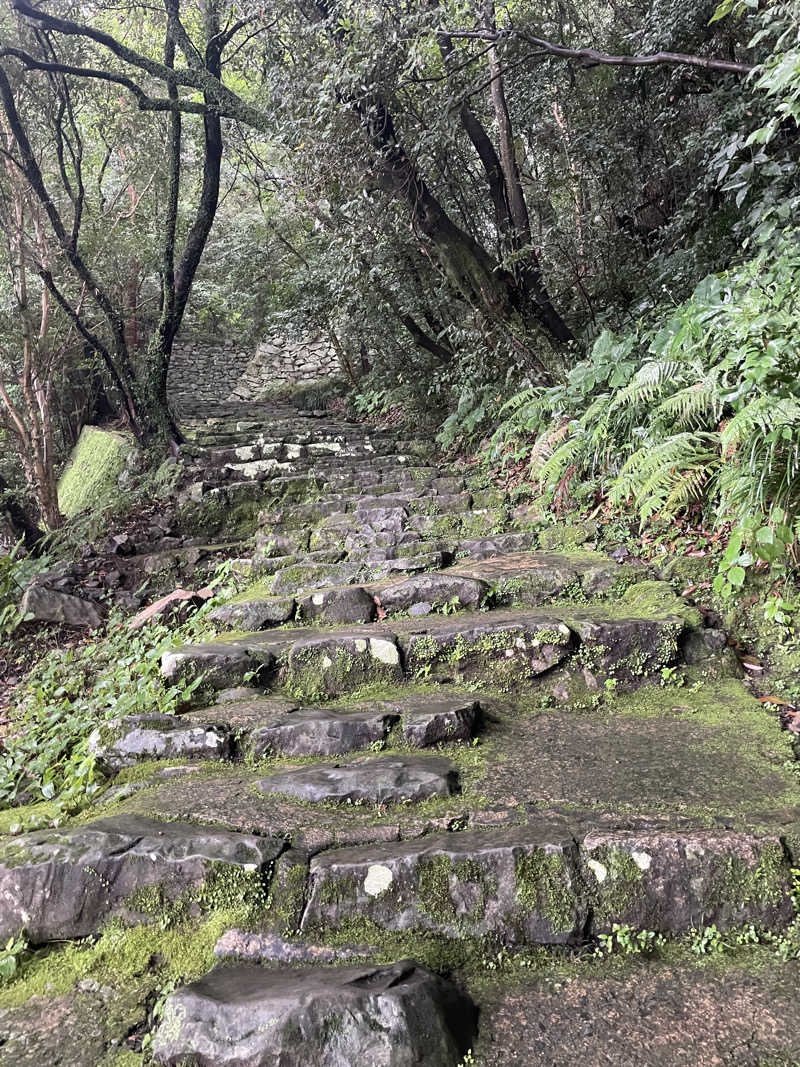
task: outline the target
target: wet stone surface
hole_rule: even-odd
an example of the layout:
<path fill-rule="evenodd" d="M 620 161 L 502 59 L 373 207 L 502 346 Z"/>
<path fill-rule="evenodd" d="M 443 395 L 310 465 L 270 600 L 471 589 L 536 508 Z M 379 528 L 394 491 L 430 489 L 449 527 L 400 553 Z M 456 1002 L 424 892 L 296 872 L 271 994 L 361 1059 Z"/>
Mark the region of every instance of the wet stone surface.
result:
<path fill-rule="evenodd" d="M 319 764 L 278 772 L 260 780 L 258 787 L 266 793 L 281 793 L 306 802 L 315 803 L 326 802 L 381 805 L 416 802 L 436 796 L 448 796 L 457 790 L 457 773 L 450 761 L 439 757 L 413 757 L 385 756 L 341 765 Z"/>
<path fill-rule="evenodd" d="M 386 967 L 359 967 L 270 971 L 248 963 L 217 969 L 201 980 L 169 995 L 153 1045 L 155 1062 L 173 1067 L 190 1062 L 203 1062 L 221 1067 L 301 1067 L 317 1063 L 330 1067 L 354 1067 L 357 1063 L 377 1067 L 457 1067 L 472 1043 L 476 1027 L 476 1012 L 470 1001 L 451 984 L 408 960 Z"/>
<path fill-rule="evenodd" d="M 78 826 L 37 831 L 1 840 L 0 847 L 0 937 L 16 936 L 24 928 L 31 943 L 86 936 L 96 931 L 107 918 L 115 914 L 128 921 L 151 921 L 138 898 L 146 887 L 157 887 L 165 902 L 176 899 L 188 890 L 200 888 L 213 867 L 222 865 L 236 872 L 266 872 L 285 846 L 282 839 L 234 833 L 214 827 L 175 822 L 165 823 L 134 815 L 123 815 Z"/>
<path fill-rule="evenodd" d="M 774 964 L 762 971 L 733 966 L 719 969 L 646 963 L 630 967 L 627 974 L 614 977 L 569 977 L 549 982 L 499 982 L 482 998 L 480 1035 L 474 1051 L 476 1063 L 484 1067 L 528 1067 L 533 1063 L 556 1067 L 573 1067 L 577 1064 L 601 1064 L 613 1067 L 793 1067 L 800 1062 L 800 1038 L 796 1016 L 796 991 L 800 975 L 800 962 L 781 965 Z"/>

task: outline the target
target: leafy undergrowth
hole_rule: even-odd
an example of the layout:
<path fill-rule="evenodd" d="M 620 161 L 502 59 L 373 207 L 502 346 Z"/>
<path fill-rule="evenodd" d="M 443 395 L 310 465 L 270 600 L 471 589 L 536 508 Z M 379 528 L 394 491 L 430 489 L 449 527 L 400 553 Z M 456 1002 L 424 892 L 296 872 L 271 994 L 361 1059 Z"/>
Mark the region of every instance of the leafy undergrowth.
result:
<path fill-rule="evenodd" d="M 142 713 L 175 713 L 189 698 L 198 681 L 165 686 L 160 671 L 161 654 L 176 644 L 214 635 L 207 616 L 213 601 L 178 628 L 156 621 L 131 632 L 121 615 L 113 614 L 104 632 L 97 631 L 79 645 L 54 649 L 37 663 L 15 691 L 11 724 L 6 734 L 0 769 L 0 808 L 53 800 L 51 815 L 73 811 L 83 806 L 98 788 L 93 759 L 87 748 L 91 731 L 104 720 Z"/>

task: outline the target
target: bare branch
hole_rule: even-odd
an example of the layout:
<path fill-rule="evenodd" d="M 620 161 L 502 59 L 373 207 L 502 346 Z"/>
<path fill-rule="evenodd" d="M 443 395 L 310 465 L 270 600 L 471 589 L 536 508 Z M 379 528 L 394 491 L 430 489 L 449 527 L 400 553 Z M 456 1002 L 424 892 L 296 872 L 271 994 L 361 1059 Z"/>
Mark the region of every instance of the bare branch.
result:
<path fill-rule="evenodd" d="M 196 113 L 207 114 L 210 104 L 215 106 L 220 115 L 237 119 L 255 129 L 269 133 L 269 124 L 266 116 L 223 85 L 221 78 L 210 72 L 208 66 L 183 68 L 175 70 L 132 49 L 109 34 L 90 26 L 54 16 L 34 6 L 26 0 L 12 0 L 13 10 L 47 29 L 63 35 L 87 38 L 102 46 L 123 61 L 161 81 L 202 91 L 206 97 L 204 110 Z M 182 40 L 178 26 L 178 46 L 190 53 L 194 47 L 190 40 Z M 159 107 L 153 110 L 173 110 L 174 103 L 159 100 Z M 183 105 L 181 110 L 195 110 Z M 132 86 L 136 83 L 132 82 L 127 87 L 133 91 Z"/>
<path fill-rule="evenodd" d="M 446 30 L 449 37 L 485 41 L 522 40 L 547 54 L 566 59 L 581 60 L 586 66 L 601 65 L 644 67 L 663 65 L 696 67 L 708 70 L 748 75 L 755 69 L 755 65 L 708 57 L 680 53 L 662 52 L 638 56 L 610 55 L 591 48 L 572 48 L 542 39 L 517 29 L 481 30 L 462 30 Z"/>
<path fill-rule="evenodd" d="M 150 97 L 131 78 L 96 68 L 78 67 L 54 61 L 40 60 L 19 48 L 1 48 L 0 58 L 8 57 L 18 59 L 26 69 L 99 80 L 122 86 L 134 95 L 140 111 L 175 111 L 203 115 L 208 111 L 208 106 L 204 103 L 166 98 Z M 223 117 L 232 117 L 222 112 Z"/>

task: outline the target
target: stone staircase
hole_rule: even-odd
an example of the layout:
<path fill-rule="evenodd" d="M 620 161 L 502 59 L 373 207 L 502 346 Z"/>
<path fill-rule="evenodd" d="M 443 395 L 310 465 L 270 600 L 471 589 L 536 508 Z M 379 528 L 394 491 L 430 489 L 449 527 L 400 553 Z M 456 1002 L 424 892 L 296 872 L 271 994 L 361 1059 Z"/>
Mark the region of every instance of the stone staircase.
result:
<path fill-rule="evenodd" d="M 794 921 L 800 834 L 800 787 L 786 735 L 741 683 L 724 633 L 704 626 L 701 613 L 638 563 L 615 561 L 537 522 L 527 509 L 510 510 L 495 492 L 469 492 L 462 474 L 435 461 L 429 450 L 399 436 L 290 410 L 248 408 L 193 424 L 181 499 L 185 523 L 213 536 L 248 525 L 254 551 L 235 565 L 251 586 L 214 612 L 219 638 L 166 653 L 161 666 L 166 680 L 201 677 L 193 706 L 177 717 L 154 714 L 121 720 L 95 732 L 91 748 L 110 782 L 91 813 L 56 831 L 35 831 L 0 842 L 0 938 L 25 929 L 36 944 L 97 935 L 112 921 L 131 927 L 176 914 L 199 925 L 225 905 L 246 903 L 245 921 L 220 931 L 212 973 L 169 994 L 149 1054 L 160 1064 L 432 1066 L 562 1063 L 552 1037 L 561 1025 L 542 984 L 568 951 L 579 961 L 602 938 L 620 930 L 679 940 L 711 926 L 720 934 L 747 928 L 774 939 Z M 587 1063 L 711 1063 L 684 1058 L 706 1025 L 681 990 L 689 981 L 685 967 L 663 975 L 662 1001 L 673 1012 L 657 1042 L 675 1058 L 639 1058 L 614 1048 L 613 1035 L 583 1057 Z M 485 980 L 498 957 L 539 962 L 529 978 L 519 969 L 511 989 L 489 988 Z M 509 1011 L 542 1013 L 537 1037 L 505 1024 Z M 753 1025 L 752 1047 L 769 1051 L 778 1030 L 767 1017 Z M 605 978 L 577 973 L 588 1005 Z"/>

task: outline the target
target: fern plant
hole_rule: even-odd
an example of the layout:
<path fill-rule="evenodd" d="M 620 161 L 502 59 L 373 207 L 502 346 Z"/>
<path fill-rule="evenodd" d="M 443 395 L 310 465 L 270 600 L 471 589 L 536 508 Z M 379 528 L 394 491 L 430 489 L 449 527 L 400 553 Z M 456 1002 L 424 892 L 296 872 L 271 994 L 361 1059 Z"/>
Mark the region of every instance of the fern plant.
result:
<path fill-rule="evenodd" d="M 503 405 L 490 456 L 524 466 L 526 475 L 544 494 L 563 494 L 566 486 L 597 478 L 612 505 L 633 508 L 643 523 L 657 516 L 668 519 L 698 505 L 711 521 L 755 522 L 754 529 L 790 530 L 789 540 L 800 534 L 800 357 L 795 324 L 800 316 L 800 248 L 795 237 L 786 240 L 777 258 L 763 253 L 727 276 L 705 278 L 690 299 L 672 312 L 660 328 L 618 340 L 605 331 L 586 363 L 577 367 L 564 387 L 525 390 Z"/>

